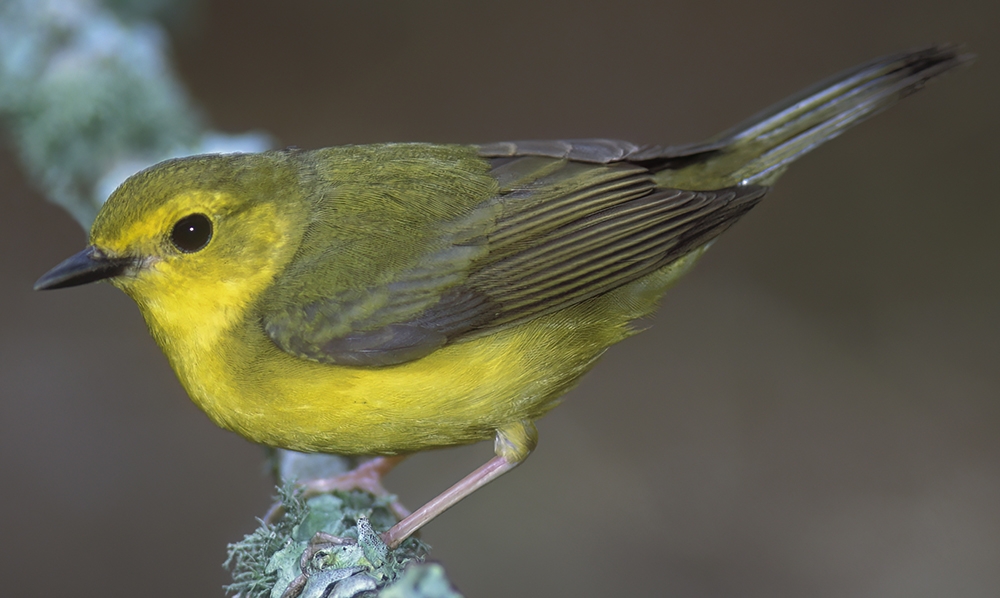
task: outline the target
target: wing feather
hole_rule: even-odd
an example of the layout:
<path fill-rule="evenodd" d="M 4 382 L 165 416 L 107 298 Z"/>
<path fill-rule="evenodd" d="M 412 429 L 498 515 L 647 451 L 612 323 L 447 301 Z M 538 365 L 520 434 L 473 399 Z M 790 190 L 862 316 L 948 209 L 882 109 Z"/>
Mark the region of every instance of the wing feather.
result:
<path fill-rule="evenodd" d="M 498 189 L 460 217 L 439 222 L 440 242 L 428 244 L 410 260 L 410 265 L 350 293 L 332 292 L 290 310 L 294 317 L 266 317 L 267 330 L 280 347 L 297 355 L 322 362 L 357 365 L 391 365 L 417 359 L 450 342 L 456 342 L 547 314 L 609 291 L 663 267 L 711 240 L 748 210 L 767 192 L 765 187 L 746 186 L 698 191 L 658 188 L 655 173 L 641 163 L 627 162 L 629 155 L 653 156 L 653 151 L 615 140 L 579 140 L 544 142 L 520 142 L 476 147 Z M 414 196 L 414 203 L 428 199 Z"/>

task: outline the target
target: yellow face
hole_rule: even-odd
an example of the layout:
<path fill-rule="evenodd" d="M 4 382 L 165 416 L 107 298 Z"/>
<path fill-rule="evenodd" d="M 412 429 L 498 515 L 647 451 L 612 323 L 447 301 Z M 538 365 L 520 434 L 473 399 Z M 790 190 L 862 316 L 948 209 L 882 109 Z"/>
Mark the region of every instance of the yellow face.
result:
<path fill-rule="evenodd" d="M 184 190 L 169 195 L 141 186 L 121 189 L 98 218 L 91 232 L 91 243 L 110 257 L 130 257 L 136 265 L 110 281 L 136 300 L 160 345 L 181 342 L 190 348 L 209 348 L 220 334 L 237 323 L 248 307 L 272 281 L 275 274 L 293 253 L 288 248 L 293 227 L 287 215 L 279 212 L 275 202 L 249 200 L 234 193 L 215 190 Z M 144 190 L 160 197 L 141 196 Z"/>

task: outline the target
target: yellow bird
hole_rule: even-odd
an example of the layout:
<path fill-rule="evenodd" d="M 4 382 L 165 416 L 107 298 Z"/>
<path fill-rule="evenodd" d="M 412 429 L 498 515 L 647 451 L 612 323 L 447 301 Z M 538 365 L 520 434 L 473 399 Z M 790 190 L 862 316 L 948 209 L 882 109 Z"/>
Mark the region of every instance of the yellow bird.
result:
<path fill-rule="evenodd" d="M 495 438 L 496 457 L 383 534 L 392 547 L 466 495 L 521 463 L 536 446 L 535 420 L 552 408 L 609 347 L 634 333 L 631 322 L 652 312 L 666 289 L 692 266 L 715 238 L 753 207 L 793 160 L 919 88 L 929 80 L 972 59 L 960 46 L 938 45 L 877 59 L 826 81 L 704 143 L 662 148 L 601 139 L 460 145 L 390 144 L 191 157 L 166 161 L 132 176 L 111 195 L 92 226 L 89 246 L 42 277 L 35 288 L 48 290 L 106 279 L 133 298 L 190 397 L 214 422 L 255 442 L 299 451 L 387 456 Z"/>

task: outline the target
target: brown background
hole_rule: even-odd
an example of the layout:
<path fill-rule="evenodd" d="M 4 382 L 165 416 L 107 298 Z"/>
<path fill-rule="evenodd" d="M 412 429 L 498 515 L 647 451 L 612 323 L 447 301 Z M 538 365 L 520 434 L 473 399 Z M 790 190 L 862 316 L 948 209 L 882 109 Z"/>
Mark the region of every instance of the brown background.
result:
<path fill-rule="evenodd" d="M 503 139 L 604 136 L 670 144 L 699 140 L 827 75 L 873 57 L 929 41 L 966 41 L 981 55 L 974 68 L 947 79 L 801 160 L 766 201 L 721 240 L 693 273 L 669 295 L 651 330 L 615 348 L 554 413 L 540 422 L 541 446 L 525 466 L 466 501 L 427 528 L 424 537 L 468 596 L 540 595 L 799 596 L 996 596 L 1000 585 L 1000 198 L 997 193 L 1000 5 L 994 2 L 512 2 L 284 2 L 215 0 L 203 6 L 193 30 L 175 40 L 179 72 L 214 123 L 225 130 L 264 129 L 284 143 L 307 147 L 380 141 L 484 142 Z M 272 494 L 258 448 L 216 428 L 187 400 L 128 298 L 107 285 L 37 295 L 29 286 L 45 270 L 84 245 L 84 235 L 70 218 L 29 188 L 9 152 L 1 154 L 0 390 L 0 585 L 7 596 L 219 596 L 225 544 L 250 531 Z M 407 504 L 415 507 L 490 455 L 485 445 L 416 456 L 388 479 Z"/>

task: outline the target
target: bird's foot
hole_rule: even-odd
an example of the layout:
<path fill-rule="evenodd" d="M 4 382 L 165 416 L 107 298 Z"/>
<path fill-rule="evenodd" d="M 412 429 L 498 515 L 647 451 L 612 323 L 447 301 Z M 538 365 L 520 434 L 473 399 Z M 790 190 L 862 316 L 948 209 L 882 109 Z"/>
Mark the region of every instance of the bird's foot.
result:
<path fill-rule="evenodd" d="M 377 497 L 392 495 L 382 484 L 381 478 L 403 460 L 406 456 L 394 456 L 390 457 L 376 457 L 364 462 L 346 473 L 326 478 L 320 478 L 301 481 L 298 485 L 303 489 L 302 498 L 306 500 L 318 495 L 335 491 L 343 491 L 360 490 L 368 492 Z M 272 524 L 278 520 L 284 512 L 284 505 L 279 502 L 271 506 L 264 518 L 264 522 Z M 397 499 L 393 499 L 388 507 L 396 517 L 401 520 L 410 515 L 410 511 Z"/>
<path fill-rule="evenodd" d="M 391 457 L 376 457 L 365 462 L 347 473 L 328 478 L 308 480 L 302 483 L 304 490 L 303 498 L 307 499 L 313 496 L 338 490 L 347 491 L 358 489 L 368 492 L 376 496 L 392 495 L 382 484 L 381 479 L 399 463 L 403 460 L 406 456 L 393 456 Z M 397 500 L 393 500 L 389 507 L 397 518 L 403 519 L 409 515 L 410 511 Z"/>

